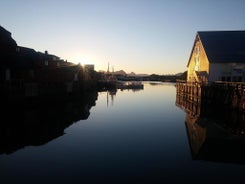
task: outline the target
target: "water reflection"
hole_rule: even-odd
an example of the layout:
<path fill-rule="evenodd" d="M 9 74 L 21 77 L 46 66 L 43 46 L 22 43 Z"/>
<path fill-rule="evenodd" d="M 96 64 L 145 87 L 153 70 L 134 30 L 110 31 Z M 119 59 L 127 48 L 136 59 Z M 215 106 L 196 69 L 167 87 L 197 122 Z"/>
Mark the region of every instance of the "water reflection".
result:
<path fill-rule="evenodd" d="M 244 133 L 245 127 L 245 113 L 238 111 L 231 111 L 230 109 L 226 109 L 222 107 L 212 107 L 203 105 L 198 101 L 188 100 L 184 99 L 180 96 L 176 96 L 176 105 L 185 110 L 186 114 L 185 122 L 186 126 L 187 134 L 189 142 L 191 154 L 193 159 L 210 161 L 219 162 L 224 162 L 245 164 L 245 137 Z"/>
<path fill-rule="evenodd" d="M 98 96 L 97 92 L 92 92 L 88 93 L 84 93 L 75 99 L 69 100 L 63 100 L 55 101 L 39 100 L 34 102 L 22 103 L 2 104 L 5 110 L 1 111 L 2 120 L 6 120 L 0 124 L 0 154 L 10 154 L 26 146 L 35 146 L 42 145 L 64 134 L 64 129 L 76 122 L 80 120 L 84 120 L 88 118 L 90 114 L 90 110 L 92 106 L 95 106 L 95 102 Z"/>
<path fill-rule="evenodd" d="M 114 88 L 116 89 L 111 89 L 106 91 L 107 101 L 107 107 L 109 107 L 109 103 L 111 107 L 112 106 L 114 105 L 114 100 L 118 91 L 118 89 Z M 143 88 L 133 88 L 131 89 L 120 89 L 120 91 L 126 91 L 124 90 L 128 91 L 137 92 L 143 90 Z"/>
<path fill-rule="evenodd" d="M 109 100 L 111 102 L 111 106 L 113 106 L 114 100 L 115 95 L 116 97 L 117 89 L 112 89 L 108 91 L 107 92 L 107 108 L 109 105 Z M 110 95 L 110 100 L 109 98 Z"/>

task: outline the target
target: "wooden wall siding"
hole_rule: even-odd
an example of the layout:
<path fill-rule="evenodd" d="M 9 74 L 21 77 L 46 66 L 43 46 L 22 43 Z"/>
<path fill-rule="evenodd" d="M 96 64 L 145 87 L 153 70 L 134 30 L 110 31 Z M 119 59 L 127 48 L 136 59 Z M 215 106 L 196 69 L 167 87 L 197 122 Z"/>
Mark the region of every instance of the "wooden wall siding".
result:
<path fill-rule="evenodd" d="M 197 35 L 197 37 L 194 44 L 190 59 L 188 67 L 188 73 L 187 80 L 190 82 L 195 82 L 193 81 L 202 82 L 197 80 L 199 79 L 197 77 L 196 79 L 195 71 L 205 71 L 208 75 L 209 73 L 209 69 L 210 65 L 204 49 L 202 44 L 200 40 Z M 199 51 L 196 50 L 199 48 Z"/>

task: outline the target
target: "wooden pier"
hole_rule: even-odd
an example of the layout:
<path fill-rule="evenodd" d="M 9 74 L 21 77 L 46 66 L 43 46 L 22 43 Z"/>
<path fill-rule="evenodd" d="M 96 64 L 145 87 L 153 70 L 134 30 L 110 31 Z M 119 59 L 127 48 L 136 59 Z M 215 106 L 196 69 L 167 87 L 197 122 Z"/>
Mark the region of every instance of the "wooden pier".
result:
<path fill-rule="evenodd" d="M 198 83 L 189 83 L 185 81 L 178 81 L 176 84 L 176 105 L 184 109 L 194 117 L 200 115 L 201 97 L 201 85 Z"/>
<path fill-rule="evenodd" d="M 237 82 L 216 82 L 210 85 L 202 85 L 198 83 L 192 83 L 184 81 L 178 81 L 176 84 L 176 105 L 182 109 L 186 112 L 186 116 L 187 128 L 193 132 L 194 131 L 198 130 L 197 126 L 202 128 L 199 129 L 201 130 L 208 127 L 211 125 L 216 127 L 221 131 L 228 135 L 243 136 L 244 139 L 245 131 L 245 83 Z M 195 127 L 193 125 L 195 124 Z"/>
<path fill-rule="evenodd" d="M 225 107 L 238 110 L 241 111 L 245 111 L 245 83 L 243 82 L 215 82 L 209 85 L 203 85 L 199 83 L 190 82 L 182 81 L 177 81 L 176 86 L 176 104 L 178 104 L 178 106 L 183 106 L 188 109 L 189 108 L 193 110 L 193 107 L 203 105 L 210 105 L 220 107 Z"/>

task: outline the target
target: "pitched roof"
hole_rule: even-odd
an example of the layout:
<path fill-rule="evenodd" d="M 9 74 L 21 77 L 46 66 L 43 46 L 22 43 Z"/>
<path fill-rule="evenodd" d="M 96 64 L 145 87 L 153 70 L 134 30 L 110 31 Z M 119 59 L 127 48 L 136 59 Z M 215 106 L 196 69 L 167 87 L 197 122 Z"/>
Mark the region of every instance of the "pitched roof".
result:
<path fill-rule="evenodd" d="M 0 47 L 3 52 L 3 48 L 5 52 L 6 50 L 10 51 L 8 50 L 13 50 L 15 51 L 17 45 L 15 41 L 11 36 L 11 33 L 5 29 L 1 26 L 0 27 Z"/>
<path fill-rule="evenodd" d="M 0 27 L 0 33 L 3 34 L 11 36 L 11 33 L 1 26 Z"/>
<path fill-rule="evenodd" d="M 245 31 L 201 31 L 196 33 L 199 37 L 205 50 L 205 51 L 210 63 L 225 63 L 240 62 L 244 62 L 245 64 Z"/>

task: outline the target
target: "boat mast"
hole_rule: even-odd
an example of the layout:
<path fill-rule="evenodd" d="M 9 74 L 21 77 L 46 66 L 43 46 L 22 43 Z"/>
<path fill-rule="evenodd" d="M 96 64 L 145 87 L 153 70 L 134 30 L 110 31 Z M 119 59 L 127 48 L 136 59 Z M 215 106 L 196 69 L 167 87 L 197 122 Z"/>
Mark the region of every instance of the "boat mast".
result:
<path fill-rule="evenodd" d="M 108 64 L 107 74 L 109 74 L 109 61 Z"/>

